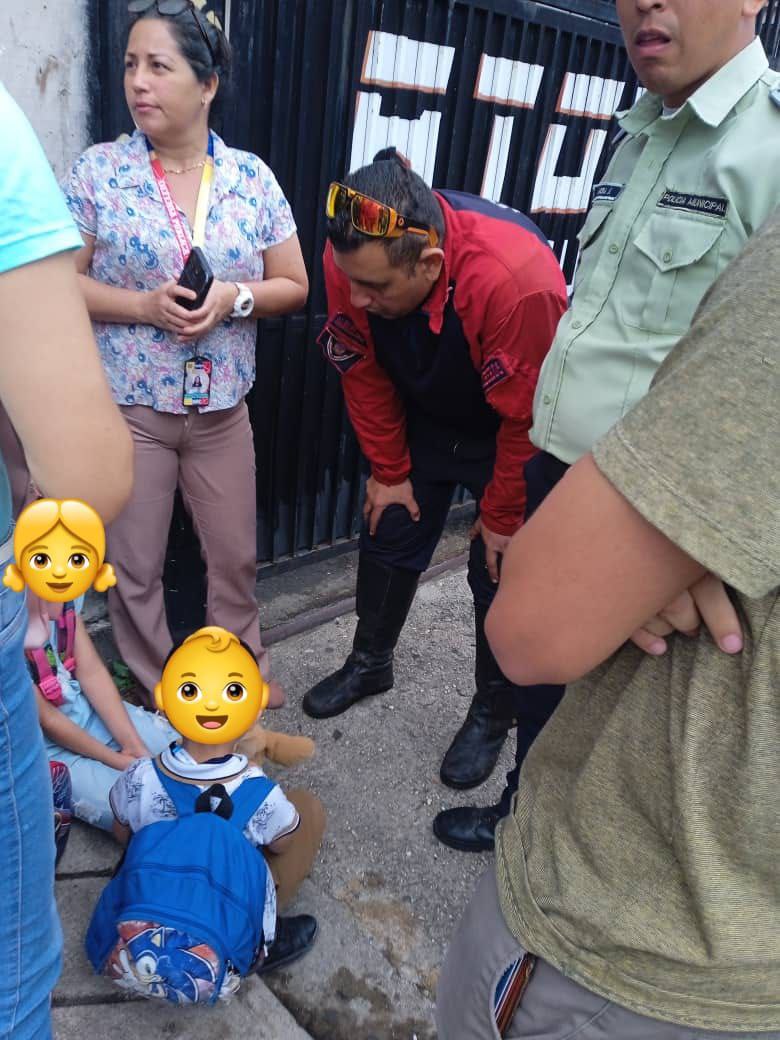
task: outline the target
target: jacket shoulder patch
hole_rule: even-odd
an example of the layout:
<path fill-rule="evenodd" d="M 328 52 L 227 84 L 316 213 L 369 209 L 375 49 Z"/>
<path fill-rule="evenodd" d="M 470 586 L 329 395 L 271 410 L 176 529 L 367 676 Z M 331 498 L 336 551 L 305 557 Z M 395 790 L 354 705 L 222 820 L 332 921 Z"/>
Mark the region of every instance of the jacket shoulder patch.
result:
<path fill-rule="evenodd" d="M 511 374 L 507 366 L 501 358 L 494 355 L 487 360 L 483 365 L 481 371 L 481 379 L 483 391 L 486 395 L 497 386 L 507 380 Z"/>
<path fill-rule="evenodd" d="M 327 321 L 317 340 L 325 358 L 343 375 L 367 354 L 367 346 L 365 338 L 350 317 L 341 311 Z"/>

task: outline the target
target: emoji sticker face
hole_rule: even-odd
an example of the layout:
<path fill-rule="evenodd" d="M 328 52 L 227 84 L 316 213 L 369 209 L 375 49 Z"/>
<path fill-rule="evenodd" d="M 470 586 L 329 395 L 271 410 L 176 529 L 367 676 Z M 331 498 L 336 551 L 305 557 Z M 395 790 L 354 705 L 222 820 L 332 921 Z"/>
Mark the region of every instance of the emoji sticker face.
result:
<path fill-rule="evenodd" d="M 14 535 L 15 564 L 8 566 L 3 583 L 19 592 L 27 585 L 41 600 L 62 603 L 76 599 L 93 586 L 100 592 L 117 583 L 111 565 L 102 563 L 105 550 L 105 534 L 100 517 L 90 506 L 78 500 L 41 499 L 28 506 L 19 517 Z"/>
<path fill-rule="evenodd" d="M 51 601 L 62 602 L 74 599 L 83 594 L 91 587 L 99 567 L 96 550 L 82 540 L 77 539 L 60 523 L 44 537 L 26 548 L 19 564 L 26 585 L 41 598 Z"/>
<path fill-rule="evenodd" d="M 269 688 L 262 678 L 254 658 L 231 633 L 214 625 L 199 630 L 187 639 L 169 658 L 154 692 L 156 704 L 183 737 L 202 744 L 222 744 L 236 741 L 251 728 L 268 702 Z"/>

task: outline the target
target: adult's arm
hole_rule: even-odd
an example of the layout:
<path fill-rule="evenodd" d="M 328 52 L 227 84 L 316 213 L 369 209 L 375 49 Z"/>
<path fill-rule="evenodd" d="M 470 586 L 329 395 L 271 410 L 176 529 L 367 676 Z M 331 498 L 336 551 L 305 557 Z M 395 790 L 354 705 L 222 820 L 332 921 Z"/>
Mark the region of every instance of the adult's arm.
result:
<path fill-rule="evenodd" d="M 496 441 L 496 459 L 492 477 L 484 492 L 481 504 L 482 524 L 497 535 L 510 536 L 518 529 L 524 517 L 526 493 L 523 470 L 525 463 L 538 451 L 530 440 L 534 392 L 542 363 L 554 338 L 558 323 L 566 308 L 565 292 L 553 287 L 511 300 L 503 312 L 487 308 L 486 324 L 482 336 L 482 383 L 487 401 L 502 418 Z"/>
<path fill-rule="evenodd" d="M 590 454 L 574 465 L 511 542 L 503 561 L 501 580 L 485 629 L 502 671 L 516 684 L 569 683 L 590 671 L 622 645 L 640 625 L 704 575 L 706 568 L 684 552 L 637 512 L 599 470 Z"/>
<path fill-rule="evenodd" d="M 264 263 L 264 278 L 262 282 L 249 283 L 256 301 L 252 317 L 267 317 L 291 313 L 303 307 L 308 295 L 309 283 L 298 237 L 295 233 L 289 239 L 265 250 L 263 255 Z"/>
<path fill-rule="evenodd" d="M 108 285 L 88 275 L 94 253 L 95 238 L 82 231 L 84 245 L 74 256 L 81 288 L 91 319 L 104 322 L 149 324 L 181 335 L 184 340 L 198 339 L 231 314 L 238 292 L 235 282 L 216 280 L 203 307 L 191 312 L 179 304 L 178 299 L 194 298 L 195 293 L 179 288 L 174 280 L 168 280 L 152 291 L 139 291 Z M 255 319 L 292 313 L 304 306 L 308 293 L 308 279 L 297 234 L 264 251 L 264 280 L 245 283 L 253 293 L 255 304 L 251 317 Z"/>
<path fill-rule="evenodd" d="M 132 483 L 132 445 L 129 433 L 113 401 L 98 354 L 71 256 L 63 252 L 0 274 L 0 397 L 20 438 L 33 480 L 44 493 L 54 498 L 81 498 L 93 506 L 107 523 L 118 514 L 128 498 Z"/>
<path fill-rule="evenodd" d="M 571 682 L 603 661 L 646 621 L 711 572 L 739 595 L 752 598 L 767 595 L 780 584 L 777 509 L 780 492 L 777 461 L 780 438 L 777 404 L 779 392 L 778 299 L 774 285 L 761 274 L 776 267 L 780 248 L 780 222 L 776 217 L 757 233 L 706 296 L 692 326 L 658 371 L 650 392 L 561 481 L 511 544 L 487 630 L 501 665 L 510 677 L 521 683 Z"/>
<path fill-rule="evenodd" d="M 375 359 L 371 335 L 365 312 L 351 306 L 348 281 L 333 262 L 332 247 L 329 242 L 324 251 L 323 260 L 328 306 L 328 320 L 319 340 L 326 358 L 340 373 L 346 406 L 361 449 L 371 465 L 372 475 L 379 484 L 389 487 L 404 484 L 412 471 L 406 435 L 406 416 L 403 404 L 393 383 Z"/>
<path fill-rule="evenodd" d="M 300 309 L 305 304 L 308 293 L 308 279 L 297 234 L 293 234 L 290 238 L 266 249 L 263 254 L 264 264 L 264 279 L 245 283 L 252 293 L 255 303 L 251 316 L 252 319 L 273 317 L 288 314 Z M 206 334 L 219 323 L 231 315 L 238 294 L 237 283 L 215 280 L 207 298 L 202 307 L 188 314 L 180 333 L 183 341 L 192 342 Z M 163 291 L 170 293 L 174 291 L 173 284 Z"/>

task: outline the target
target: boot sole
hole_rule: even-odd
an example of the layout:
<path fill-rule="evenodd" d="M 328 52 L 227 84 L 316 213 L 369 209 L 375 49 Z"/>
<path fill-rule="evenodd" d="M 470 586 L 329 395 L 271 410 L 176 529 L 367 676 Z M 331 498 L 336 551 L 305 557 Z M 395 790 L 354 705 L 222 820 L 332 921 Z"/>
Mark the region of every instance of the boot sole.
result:
<path fill-rule="evenodd" d="M 356 704 L 365 699 L 371 697 L 387 692 L 395 685 L 391 683 L 374 690 L 361 694 L 344 705 L 334 710 L 321 711 L 313 709 L 307 702 L 305 696 L 302 705 L 302 709 L 306 715 L 317 720 L 321 720 L 336 717 L 344 713 Z"/>
<path fill-rule="evenodd" d="M 457 851 L 477 853 L 487 851 L 494 851 L 495 847 L 495 839 L 489 842 L 469 842 L 461 841 L 441 834 L 438 828 L 436 819 L 435 818 L 432 827 L 435 837 L 444 845 Z"/>

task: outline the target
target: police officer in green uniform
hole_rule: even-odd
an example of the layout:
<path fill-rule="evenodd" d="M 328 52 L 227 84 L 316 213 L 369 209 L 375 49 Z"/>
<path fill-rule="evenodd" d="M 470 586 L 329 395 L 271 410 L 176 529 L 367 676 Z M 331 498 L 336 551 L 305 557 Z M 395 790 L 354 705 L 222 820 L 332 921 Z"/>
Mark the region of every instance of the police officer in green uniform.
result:
<path fill-rule="evenodd" d="M 616 0 L 627 50 L 641 83 L 648 89 L 628 111 L 618 115 L 620 129 L 615 151 L 602 182 L 594 186 L 592 205 L 578 237 L 581 251 L 571 307 L 563 317 L 537 383 L 531 439 L 541 451 L 525 468 L 531 510 L 577 460 L 646 394 L 655 371 L 688 328 L 705 292 L 780 203 L 780 73 L 771 70 L 762 43 L 756 36 L 756 18 L 767 0 Z M 516 763 L 499 804 L 483 808 L 468 806 L 443 811 L 434 819 L 434 832 L 445 844 L 467 852 L 492 848 L 496 821 L 509 812 L 522 761 L 534 737 L 519 731 Z M 533 686 L 519 694 L 534 697 Z"/>

